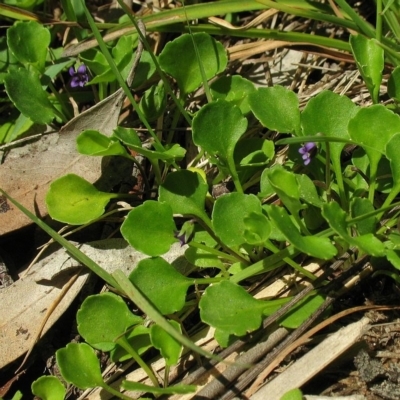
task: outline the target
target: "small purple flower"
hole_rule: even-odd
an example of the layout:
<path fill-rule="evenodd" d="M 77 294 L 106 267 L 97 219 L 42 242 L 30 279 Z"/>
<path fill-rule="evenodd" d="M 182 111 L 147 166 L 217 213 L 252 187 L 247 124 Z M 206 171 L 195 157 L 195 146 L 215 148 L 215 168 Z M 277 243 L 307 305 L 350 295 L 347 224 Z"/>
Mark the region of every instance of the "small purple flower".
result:
<path fill-rule="evenodd" d="M 298 151 L 302 156 L 303 162 L 304 160 L 304 165 L 308 165 L 311 161 L 312 154 L 311 153 L 314 148 L 316 148 L 316 144 L 313 142 L 307 142 L 301 147 L 300 148 Z"/>
<path fill-rule="evenodd" d="M 89 78 L 87 71 L 87 67 L 83 64 L 81 65 L 80 65 L 76 71 L 73 67 L 69 67 L 69 73 L 72 78 L 70 84 L 71 87 L 74 88 L 79 87 L 77 86 L 82 87 L 88 82 Z"/>

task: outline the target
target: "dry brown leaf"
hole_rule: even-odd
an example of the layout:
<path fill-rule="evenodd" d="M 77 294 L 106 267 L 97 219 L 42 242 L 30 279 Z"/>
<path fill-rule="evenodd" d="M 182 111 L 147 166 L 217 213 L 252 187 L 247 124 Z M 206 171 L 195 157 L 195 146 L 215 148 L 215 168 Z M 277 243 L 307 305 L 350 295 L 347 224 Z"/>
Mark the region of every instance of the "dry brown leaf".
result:
<path fill-rule="evenodd" d="M 0 302 L 2 309 L 0 316 L 0 369 L 13 361 L 28 351 L 31 345 L 34 344 L 36 335 L 40 330 L 43 317 L 57 299 L 64 287 L 80 266 L 78 262 L 69 256 L 64 249 L 60 249 L 50 256 L 35 264 L 27 276 L 17 281 L 12 285 L 0 291 Z M 126 273 L 132 270 L 145 255 L 134 250 L 122 239 L 110 239 L 81 245 L 79 249 L 110 273 L 118 269 Z M 58 320 L 77 295 L 88 277 L 88 270 L 86 269 L 80 275 L 57 306 L 44 327 L 42 335 Z M 183 273 L 187 265 L 183 256 L 186 246 L 182 247 L 177 242 L 163 258 L 172 263 Z"/>

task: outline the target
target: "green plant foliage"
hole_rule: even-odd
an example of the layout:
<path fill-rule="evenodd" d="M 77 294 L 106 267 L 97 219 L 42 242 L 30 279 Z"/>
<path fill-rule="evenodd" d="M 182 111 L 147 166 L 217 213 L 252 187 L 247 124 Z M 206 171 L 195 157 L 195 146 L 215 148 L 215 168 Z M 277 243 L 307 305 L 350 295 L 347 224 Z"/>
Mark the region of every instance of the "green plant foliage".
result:
<path fill-rule="evenodd" d="M 121 145 L 119 141 L 114 140 L 111 138 L 104 135 L 97 131 L 93 130 L 84 130 L 76 139 L 77 145 L 77 149 L 80 154 L 95 156 L 104 156 L 117 155 L 126 156 L 127 152 L 125 148 Z"/>
<path fill-rule="evenodd" d="M 293 389 L 287 392 L 282 396 L 280 400 L 303 400 L 303 396 L 301 390 L 296 388 L 297 389 Z"/>
<path fill-rule="evenodd" d="M 384 66 L 384 51 L 377 39 L 369 39 L 363 35 L 350 35 L 350 43 L 355 60 L 356 60 L 357 66 L 371 95 L 372 99 L 376 105 L 379 101 L 379 92 L 382 79 L 382 73 Z"/>
<path fill-rule="evenodd" d="M 187 288 L 193 284 L 193 279 L 186 278 L 177 271 L 173 266 L 163 259 L 159 257 L 155 257 L 149 259 L 141 260 L 129 276 L 129 280 L 146 296 L 159 311 L 163 315 L 172 314 L 182 309 L 185 303 Z"/>
<path fill-rule="evenodd" d="M 49 45 L 50 45 L 50 31 L 42 25 L 35 21 L 24 22 L 19 21 L 7 30 L 7 42 L 10 49 L 19 62 L 25 66 L 31 65 L 40 72 L 43 72 Z"/>
<path fill-rule="evenodd" d="M 298 302 L 283 318 L 278 321 L 280 325 L 289 329 L 296 329 L 316 311 L 325 301 L 325 297 L 321 295 L 317 294 L 313 294 Z"/>
<path fill-rule="evenodd" d="M 281 86 L 276 86 L 268 88 L 260 88 L 249 95 L 249 103 L 252 111 L 256 117 L 263 125 L 269 129 L 279 131 L 277 132 L 292 133 L 297 136 L 300 135 L 300 119 L 299 102 L 297 96 L 294 92 L 287 89 Z"/>
<path fill-rule="evenodd" d="M 315 236 L 302 236 L 284 208 L 271 205 L 273 206 L 268 207 L 268 215 L 288 241 L 301 251 L 311 256 L 322 259 L 330 259 L 337 254 L 337 250 L 328 238 L 323 238 Z"/>
<path fill-rule="evenodd" d="M 162 69 L 176 80 L 183 95 L 189 94 L 199 87 L 203 82 L 199 63 L 202 63 L 207 79 L 210 79 L 225 69 L 227 64 L 227 55 L 224 46 L 206 33 L 195 33 L 192 35 L 184 34 L 171 42 L 167 43 L 163 50 L 159 56 L 159 62 Z M 199 57 L 198 60 L 193 42 L 195 42 Z"/>
<path fill-rule="evenodd" d="M 93 349 L 88 344 L 82 343 L 70 343 L 65 347 L 56 351 L 56 360 L 62 376 L 67 382 L 72 384 L 83 390 L 99 386 L 102 387 L 104 386 L 102 375 L 101 376 L 100 364 Z"/>
<path fill-rule="evenodd" d="M 145 202 L 141 205 L 130 211 L 127 217 L 123 223 L 120 230 L 126 241 L 134 248 L 149 256 L 156 256 L 161 255 L 167 252 L 172 244 L 177 241 L 174 235 L 176 229 L 171 208 L 167 203 L 152 201 Z"/>
<path fill-rule="evenodd" d="M 269 224 L 268 220 L 262 213 L 262 208 L 260 202 L 256 196 L 252 195 L 247 195 L 240 193 L 230 193 L 217 199 L 213 208 L 212 221 L 215 232 L 220 239 L 228 246 L 239 246 L 249 241 L 253 241 L 259 239 L 267 234 L 267 239 L 269 232 Z M 265 223 L 265 230 L 261 227 Z"/>
<path fill-rule="evenodd" d="M 351 203 L 351 212 L 353 217 L 358 217 L 363 215 L 374 211 L 375 209 L 373 205 L 369 200 L 365 198 L 355 197 Z M 377 223 L 377 216 L 371 216 L 360 221 L 356 223 L 358 233 L 359 235 L 372 234 L 376 231 Z"/>
<path fill-rule="evenodd" d="M 177 340 L 172 337 L 163 329 L 158 325 L 152 325 L 150 333 L 152 343 L 154 347 L 160 351 L 162 356 L 165 360 L 167 366 L 171 366 L 176 365 L 178 361 L 182 351 L 183 347 Z M 168 321 L 178 332 L 182 333 L 181 327 L 179 323 L 173 320 Z"/>
<path fill-rule="evenodd" d="M 144 353 L 153 346 L 150 339 L 150 328 L 146 327 L 142 325 L 138 325 L 128 331 L 128 332 L 125 336 L 127 340 L 130 347 L 132 347 L 137 354 L 140 355 Z M 132 358 L 132 355 L 127 352 L 122 346 L 116 343 L 115 347 L 110 351 L 110 357 L 113 362 L 122 362 Z"/>
<path fill-rule="evenodd" d="M 103 294 L 94 295 L 87 297 L 82 304 L 77 314 L 78 331 L 85 341 L 97 349 L 104 351 L 109 351 L 115 348 L 115 339 L 124 334 L 130 326 L 144 322 L 141 318 L 132 314 L 121 297 L 111 293 L 101 293 Z"/>
<path fill-rule="evenodd" d="M 392 72 L 389 78 L 388 83 L 388 93 L 390 97 L 398 102 L 400 102 L 400 66 L 397 66 Z"/>
<path fill-rule="evenodd" d="M 250 81 L 238 75 L 234 75 L 232 76 L 223 76 L 217 80 L 213 82 L 210 86 L 211 93 L 214 100 L 222 99 L 227 101 L 239 107 L 242 113 L 246 114 L 250 112 L 249 98 L 249 94 L 256 91 L 254 84 Z"/>
<path fill-rule="evenodd" d="M 331 228 L 344 239 L 348 243 L 357 247 L 368 254 L 379 257 L 385 256 L 385 249 L 383 243 L 370 233 L 357 237 L 353 237 L 348 234 L 346 220 L 347 214 L 340 208 L 339 203 L 334 202 L 323 205 L 322 215 L 329 223 Z"/>
<path fill-rule="evenodd" d="M 73 225 L 79 225 L 87 223 L 101 216 L 104 212 L 105 207 L 111 199 L 118 197 L 118 194 L 112 194 L 99 191 L 91 184 L 82 178 L 74 174 L 68 174 L 54 181 L 53 181 L 46 196 L 46 204 L 50 215 L 53 219 Z"/>
<path fill-rule="evenodd" d="M 36 396 L 43 400 L 64 400 L 66 394 L 66 390 L 64 386 L 59 379 L 54 376 L 42 376 L 34 381 L 31 386 L 32 393 Z"/>
<path fill-rule="evenodd" d="M 196 391 L 196 386 L 192 385 L 176 385 L 170 386 L 166 388 L 159 388 L 135 382 L 127 381 L 123 381 L 121 386 L 126 390 L 133 391 L 147 392 L 157 394 L 185 394 L 192 393 Z"/>
<path fill-rule="evenodd" d="M 208 220 L 208 217 L 204 210 L 205 206 L 205 200 L 208 189 L 207 185 L 203 179 L 198 173 L 185 170 L 179 170 L 169 174 L 159 189 L 159 201 L 169 204 L 174 214 L 191 215 L 196 216 L 204 220 Z"/>
<path fill-rule="evenodd" d="M 397 196 L 400 191 L 400 165 L 399 161 L 398 154 L 400 143 L 400 133 L 394 134 L 387 144 L 385 150 L 386 156 L 390 163 L 391 172 L 391 176 L 393 180 L 393 185 L 390 193 L 388 197 L 385 201 L 385 204 L 390 204 L 391 201 Z"/>
<path fill-rule="evenodd" d="M 263 313 L 267 307 L 266 303 L 255 299 L 240 286 L 228 281 L 223 281 L 219 283 L 209 286 L 205 291 L 200 301 L 199 305 L 202 321 L 216 328 L 228 333 L 238 336 L 242 336 L 260 327 Z"/>
<path fill-rule="evenodd" d="M 16 70 L 13 70 L 3 77 L 7 94 L 16 107 L 21 113 L 35 122 L 41 124 L 48 124 L 55 118 L 56 112 L 49 100 L 47 94 L 42 88 L 38 73 L 33 70 L 20 69 Z"/>
<path fill-rule="evenodd" d="M 166 98 L 164 85 L 161 80 L 157 85 L 153 85 L 145 92 L 140 101 L 139 105 L 145 117 L 150 121 L 154 121 L 162 115 L 165 110 L 166 106 Z"/>

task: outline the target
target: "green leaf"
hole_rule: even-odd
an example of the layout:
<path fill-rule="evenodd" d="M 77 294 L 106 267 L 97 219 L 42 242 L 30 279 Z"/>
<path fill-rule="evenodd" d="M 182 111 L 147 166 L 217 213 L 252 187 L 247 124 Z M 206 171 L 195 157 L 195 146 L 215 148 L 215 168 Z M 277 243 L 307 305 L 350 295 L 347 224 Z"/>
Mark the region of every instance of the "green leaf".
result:
<path fill-rule="evenodd" d="M 32 393 L 36 396 L 43 400 L 64 400 L 66 394 L 66 390 L 64 386 L 59 379 L 54 376 L 42 376 L 34 381 L 31 386 Z"/>
<path fill-rule="evenodd" d="M 333 138 L 350 139 L 348 131 L 348 124 L 351 118 L 353 118 L 359 108 L 348 98 L 329 91 L 323 91 L 309 101 L 301 114 L 301 121 L 303 134 L 307 136 L 311 135 L 314 136 L 320 134 Z M 333 166 L 337 179 L 341 181 L 342 170 L 341 159 L 341 153 L 346 143 L 334 142 L 330 142 L 329 145 L 331 158 Z"/>
<path fill-rule="evenodd" d="M 123 236 L 132 247 L 145 254 L 151 256 L 157 256 L 166 253 L 170 248 L 173 243 L 177 241 L 174 235 L 176 228 L 174 221 L 171 207 L 166 203 L 149 200 L 144 202 L 143 204 L 130 211 L 120 229 Z"/>
<path fill-rule="evenodd" d="M 268 214 L 271 219 L 286 238 L 286 239 L 298 249 L 308 255 L 318 258 L 328 260 L 335 256 L 337 254 L 337 250 L 328 238 L 324 238 L 313 236 L 301 236 L 301 235 L 284 208 L 272 205 L 268 209 Z"/>
<path fill-rule="evenodd" d="M 292 215 L 297 215 L 302 208 L 304 208 L 300 201 L 300 194 L 299 185 L 297 180 L 297 176 L 292 172 L 286 170 L 280 165 L 278 165 L 274 168 L 270 169 L 267 175 L 270 182 L 275 191 L 284 204 L 288 209 Z"/>
<path fill-rule="evenodd" d="M 156 387 L 134 382 L 124 380 L 121 385 L 123 389 L 130 391 L 135 391 L 152 393 L 157 394 L 183 394 L 192 393 L 196 391 L 196 386 L 190 385 L 175 385 L 164 388 Z"/>
<path fill-rule="evenodd" d="M 150 328 L 146 327 L 142 325 L 138 325 L 128 331 L 128 332 L 125 336 L 127 340 L 130 347 L 132 347 L 137 354 L 140 355 L 146 352 L 152 345 L 150 338 Z M 111 350 L 110 355 L 112 362 L 122 362 L 132 358 L 132 355 L 127 352 L 122 346 L 117 343 L 116 342 L 116 346 Z"/>
<path fill-rule="evenodd" d="M 203 83 L 199 63 L 201 61 L 203 65 L 207 79 L 210 79 L 220 72 L 224 71 L 227 64 L 227 56 L 226 51 L 222 44 L 206 33 L 184 34 L 166 45 L 159 56 L 159 62 L 162 69 L 176 80 L 183 95 L 193 92 L 196 89 Z M 199 54 L 200 60 L 197 59 L 196 53 L 194 48 L 193 41 L 195 42 Z"/>
<path fill-rule="evenodd" d="M 385 201 L 386 204 L 390 204 L 391 201 L 397 196 L 400 191 L 400 164 L 398 154 L 399 156 L 400 140 L 400 133 L 392 136 L 392 137 L 388 142 L 386 146 L 386 156 L 390 163 L 391 174 L 393 181 L 393 185 L 390 193 L 388 197 Z"/>
<path fill-rule="evenodd" d="M 224 281 L 209 286 L 205 291 L 199 303 L 200 313 L 202 321 L 213 327 L 238 336 L 242 336 L 249 332 L 259 328 L 261 324 L 263 312 L 266 306 L 264 302 L 255 299 L 240 286 L 228 281 Z"/>
<path fill-rule="evenodd" d="M 80 154 L 95 156 L 100 156 L 121 155 L 121 156 L 128 155 L 126 149 L 121 145 L 119 141 L 114 140 L 110 137 L 106 136 L 95 130 L 86 130 L 79 134 L 76 140 L 77 144 L 77 149 Z"/>
<path fill-rule="evenodd" d="M 4 81 L 7 94 L 18 110 L 33 121 L 40 124 L 47 124 L 51 122 L 56 115 L 56 111 L 53 107 L 48 98 L 48 94 L 43 90 L 40 82 L 38 73 L 33 70 L 19 69 L 11 72 L 4 77 Z"/>
<path fill-rule="evenodd" d="M 311 179 L 308 175 L 302 174 L 297 174 L 295 175 L 299 191 L 299 197 L 306 202 L 316 207 L 321 207 L 323 203 L 319 197 L 317 191 L 316 187 Z"/>
<path fill-rule="evenodd" d="M 192 128 L 193 132 L 193 141 L 196 145 L 201 147 L 211 155 L 218 159 L 219 165 L 223 168 L 228 168 L 235 181 L 237 174 L 234 159 L 234 152 L 236 144 L 247 128 L 248 121 L 242 114 L 239 108 L 224 100 L 219 101 L 206 104 L 196 114 L 193 120 Z"/>
<path fill-rule="evenodd" d="M 46 198 L 46 203 L 50 216 L 56 220 L 73 225 L 79 225 L 87 223 L 101 216 L 104 212 L 106 206 L 111 199 L 119 195 L 98 191 L 94 186 L 84 179 L 74 174 L 67 174 L 51 183 Z"/>
<path fill-rule="evenodd" d="M 261 204 L 258 198 L 251 194 L 249 195 L 233 192 L 220 197 L 215 202 L 212 215 L 212 221 L 215 233 L 227 246 L 239 246 L 247 242 L 248 239 L 252 240 L 251 232 L 256 233 L 258 229 L 251 231 L 251 220 L 244 220 L 254 213 L 252 220 L 258 217 L 262 221 L 268 225 L 268 221 L 262 213 L 262 209 Z"/>
<path fill-rule="evenodd" d="M 171 366 L 177 364 L 181 353 L 183 349 L 183 347 L 180 342 L 179 342 L 171 336 L 160 326 L 155 324 L 151 326 L 151 331 L 150 333 L 153 346 L 160 351 L 162 356 L 165 360 L 167 366 Z M 179 323 L 173 320 L 168 321 L 178 332 L 182 333 L 181 327 Z"/>
<path fill-rule="evenodd" d="M 163 259 L 159 257 L 141 260 L 129 276 L 129 280 L 140 290 L 163 315 L 172 314 L 182 309 L 185 303 L 187 288 L 193 284 L 193 280 L 185 277 L 178 272 L 173 266 Z"/>
<path fill-rule="evenodd" d="M 238 75 L 231 76 L 223 76 L 214 82 L 210 85 L 210 89 L 213 99 L 216 100 L 220 99 L 225 100 L 239 107 L 242 113 L 246 114 L 250 111 L 250 107 L 248 99 L 248 95 L 256 90 L 254 84 L 250 81 Z"/>
<path fill-rule="evenodd" d="M 351 205 L 351 214 L 353 218 L 375 211 L 373 204 L 369 200 L 365 198 L 356 197 L 352 200 Z M 356 223 L 358 234 L 361 235 L 370 234 L 375 233 L 378 221 L 376 216 L 373 216 Z"/>
<path fill-rule="evenodd" d="M 77 313 L 77 328 L 80 335 L 84 338 L 86 342 L 97 349 L 104 351 L 111 351 L 116 345 L 114 340 L 125 333 L 130 326 L 144 322 L 140 317 L 133 315 L 121 297 L 109 292 L 90 296 L 85 299 Z"/>
<path fill-rule="evenodd" d="M 347 215 L 341 208 L 339 204 L 335 202 L 331 202 L 331 203 L 323 205 L 322 214 L 329 224 L 331 228 L 349 244 L 357 247 L 366 253 L 378 257 L 382 257 L 385 253 L 385 249 L 383 243 L 377 239 L 373 234 L 366 234 L 361 236 L 355 237 L 350 236 L 347 231 L 347 225 L 346 221 Z"/>
<path fill-rule="evenodd" d="M 297 389 L 293 389 L 287 392 L 282 396 L 280 400 L 303 400 L 303 396 L 301 390 L 296 388 Z"/>
<path fill-rule="evenodd" d="M 198 173 L 185 170 L 179 170 L 169 174 L 159 189 L 159 201 L 169 204 L 174 214 L 193 215 L 207 221 L 209 219 L 205 211 L 205 200 L 208 188 L 206 183 Z"/>
<path fill-rule="evenodd" d="M 283 318 L 279 320 L 279 324 L 285 328 L 294 329 L 298 328 L 302 323 L 306 320 L 324 303 L 325 299 L 322 295 L 316 294 L 309 296 L 300 301 L 292 308 L 289 311 Z"/>
<path fill-rule="evenodd" d="M 280 86 L 273 86 L 275 87 L 261 88 L 249 95 L 249 103 L 252 111 L 261 124 L 271 130 L 286 133 L 292 133 L 299 137 L 300 133 L 300 118 L 299 103 L 297 95 L 292 91 Z"/>
<path fill-rule="evenodd" d="M 64 348 L 57 350 L 56 355 L 56 360 L 62 376 L 67 382 L 72 384 L 83 390 L 86 389 L 98 386 L 103 386 L 103 380 L 100 368 L 100 364 L 93 349 L 87 343 L 70 343 Z"/>
<path fill-rule="evenodd" d="M 388 88 L 388 93 L 390 97 L 398 102 L 400 102 L 400 66 L 397 66 L 392 72 L 388 81 L 387 90 Z"/>
<path fill-rule="evenodd" d="M 370 39 L 360 34 L 350 36 L 350 43 L 355 60 L 359 71 L 371 95 L 372 99 L 376 105 L 379 101 L 379 91 L 382 78 L 382 73 L 384 65 L 384 50 L 376 39 Z"/>
<path fill-rule="evenodd" d="M 42 25 L 35 21 L 24 22 L 19 21 L 7 30 L 7 42 L 10 49 L 18 60 L 24 65 L 29 64 L 35 67 L 38 71 L 43 72 L 49 45 L 51 38 L 49 30 Z"/>
<path fill-rule="evenodd" d="M 162 115 L 165 110 L 166 106 L 166 98 L 164 85 L 161 80 L 157 85 L 153 85 L 147 90 L 145 92 L 140 101 L 139 106 L 146 118 L 150 121 L 154 121 Z"/>

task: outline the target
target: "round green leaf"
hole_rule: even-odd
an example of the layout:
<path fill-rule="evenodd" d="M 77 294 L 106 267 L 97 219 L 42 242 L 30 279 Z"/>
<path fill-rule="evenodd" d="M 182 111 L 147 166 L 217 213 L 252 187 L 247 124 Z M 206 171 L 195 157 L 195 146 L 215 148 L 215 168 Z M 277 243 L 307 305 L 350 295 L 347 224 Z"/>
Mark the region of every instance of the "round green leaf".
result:
<path fill-rule="evenodd" d="M 212 221 L 216 235 L 228 246 L 238 246 L 246 243 L 249 238 L 249 227 L 250 229 L 249 220 L 246 224 L 245 218 L 252 214 L 260 217 L 263 221 L 262 209 L 260 201 L 255 195 L 248 195 L 234 192 L 220 197 L 215 202 L 212 215 Z"/>
<path fill-rule="evenodd" d="M 130 281 L 152 302 L 163 315 L 171 314 L 182 309 L 185 303 L 186 293 L 189 286 L 193 284 L 192 280 L 187 278 L 182 275 L 171 265 L 166 261 L 158 256 L 154 258 L 141 260 L 129 276 Z"/>
<path fill-rule="evenodd" d="M 85 299 L 77 313 L 78 331 L 88 344 L 102 351 L 111 351 L 115 346 L 114 340 L 119 336 L 125 333 L 130 326 L 143 322 L 141 318 L 132 314 L 121 297 L 111 293 L 104 293 L 90 296 Z"/>
<path fill-rule="evenodd" d="M 101 216 L 104 212 L 106 206 L 110 199 L 117 197 L 117 195 L 98 191 L 94 186 L 84 179 L 74 174 L 68 174 L 58 179 L 51 183 L 49 190 L 46 196 L 46 203 L 50 216 L 56 220 L 73 225 L 79 225 L 87 223 Z"/>
<path fill-rule="evenodd" d="M 233 158 L 235 146 L 239 139 L 246 132 L 248 121 L 242 114 L 239 108 L 224 100 L 219 100 L 216 102 L 209 103 L 201 108 L 197 113 L 193 120 L 193 140 L 196 145 L 201 147 L 206 151 L 211 154 L 221 158 L 221 163 L 233 162 Z"/>
<path fill-rule="evenodd" d="M 214 100 L 221 99 L 228 101 L 239 107 L 243 114 L 247 114 L 250 110 L 248 99 L 249 94 L 256 91 L 254 84 L 250 81 L 238 75 L 232 76 L 224 76 L 213 82 L 210 86 L 211 93 Z"/>
<path fill-rule="evenodd" d="M 184 34 L 171 42 L 167 43 L 159 57 L 159 62 L 162 69 L 176 80 L 180 89 L 184 95 L 190 93 L 199 87 L 203 82 L 199 64 L 201 61 L 207 79 L 210 79 L 224 70 L 227 64 L 227 56 L 226 51 L 222 44 L 206 33 Z M 195 41 L 200 60 L 198 60 L 194 46 L 192 41 Z"/>
<path fill-rule="evenodd" d="M 275 87 L 261 88 L 249 95 L 249 103 L 252 111 L 261 124 L 269 129 L 286 133 L 292 133 L 296 135 L 300 135 L 300 119 L 299 102 L 297 96 L 294 92 L 287 89 L 281 86 L 273 86 Z"/>
<path fill-rule="evenodd" d="M 161 255 L 167 252 L 172 244 L 177 241 L 173 234 L 176 230 L 171 207 L 166 203 L 149 200 L 144 202 L 143 204 L 130 211 L 120 229 L 123 236 L 131 246 L 143 253 L 150 256 L 156 256 Z"/>
<path fill-rule="evenodd" d="M 202 218 L 208 218 L 204 211 L 206 194 L 207 194 L 208 188 L 206 183 L 198 173 L 185 170 L 179 170 L 169 174 L 159 189 L 159 201 L 169 204 L 174 214 L 193 215 Z"/>
<path fill-rule="evenodd" d="M 85 343 L 70 343 L 64 348 L 57 350 L 56 355 L 56 360 L 62 376 L 65 380 L 81 389 L 86 389 L 104 385 L 100 368 L 100 364 L 92 347 Z"/>
<path fill-rule="evenodd" d="M 124 155 L 128 155 L 126 149 L 121 145 L 119 141 L 114 140 L 107 136 L 106 136 L 95 130 L 86 130 L 81 132 L 76 139 L 77 145 L 77 149 L 80 154 L 96 156 Z"/>
<path fill-rule="evenodd" d="M 48 48 L 51 38 L 49 30 L 42 25 L 35 21 L 24 22 L 19 21 L 7 30 L 7 42 L 10 49 L 18 60 L 24 65 L 29 64 L 33 65 L 39 71 L 43 72 L 47 54 Z"/>
<path fill-rule="evenodd" d="M 280 400 L 303 400 L 304 397 L 303 396 L 301 390 L 296 388 L 297 389 L 293 389 L 287 392 L 282 396 Z"/>
<path fill-rule="evenodd" d="M 39 79 L 39 75 L 33 70 L 19 69 L 17 70 L 13 70 L 4 77 L 4 81 L 7 94 L 16 107 L 21 113 L 35 122 L 41 124 L 47 124 L 51 122 L 55 116 L 55 110 L 49 100 L 48 95 L 43 89 Z"/>
<path fill-rule="evenodd" d="M 382 105 L 373 105 L 373 106 L 359 109 L 355 116 L 349 121 L 348 130 L 351 138 L 362 145 L 365 145 L 364 149 L 367 154 L 371 164 L 370 169 L 372 174 L 374 169 L 376 170 L 379 161 L 386 150 L 386 145 L 395 133 L 400 133 L 400 117 L 392 112 Z"/>
<path fill-rule="evenodd" d="M 199 303 L 200 313 L 202 321 L 211 326 L 237 336 L 241 336 L 260 327 L 262 319 L 263 311 L 265 308 L 265 302 L 254 299 L 244 288 L 228 281 L 224 281 L 209 286 L 205 291 Z"/>
<path fill-rule="evenodd" d="M 54 376 L 42 376 L 34 381 L 31 386 L 32 393 L 36 396 L 43 400 L 64 400 L 66 394 L 66 390 L 64 386 L 59 379 Z"/>
<path fill-rule="evenodd" d="M 154 347 L 160 351 L 162 356 L 165 360 L 167 366 L 171 366 L 177 364 L 178 361 L 183 348 L 180 342 L 179 342 L 171 336 L 162 328 L 158 325 L 152 325 L 151 330 L 151 340 Z M 171 319 L 169 322 L 179 333 L 182 333 L 181 327 L 179 323 Z"/>
<path fill-rule="evenodd" d="M 247 243 L 253 245 L 262 245 L 268 238 L 271 232 L 271 226 L 269 221 L 267 217 L 260 213 L 251 212 L 245 216 L 244 216 L 243 220 L 245 228 L 244 237 Z"/>

